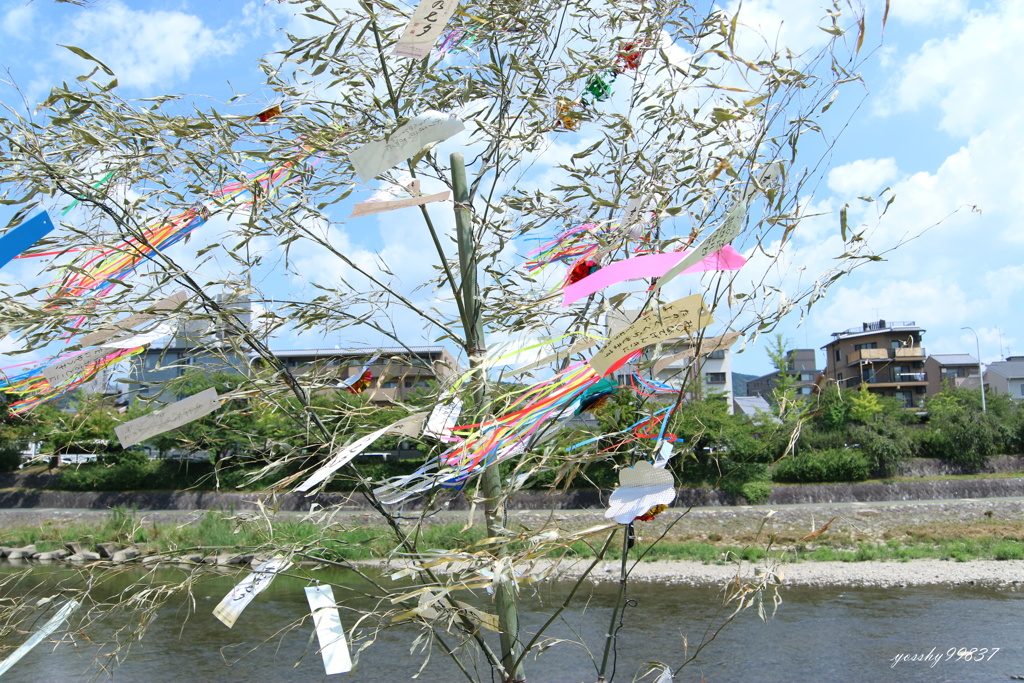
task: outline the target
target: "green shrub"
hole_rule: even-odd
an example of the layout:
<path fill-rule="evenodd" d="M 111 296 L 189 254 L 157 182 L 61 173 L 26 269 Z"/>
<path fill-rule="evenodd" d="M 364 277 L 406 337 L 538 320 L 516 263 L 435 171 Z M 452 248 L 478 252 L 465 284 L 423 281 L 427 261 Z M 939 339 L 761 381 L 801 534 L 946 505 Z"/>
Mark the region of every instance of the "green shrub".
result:
<path fill-rule="evenodd" d="M 772 486 L 770 483 L 761 481 L 751 481 L 743 484 L 741 488 L 741 493 L 749 504 L 756 505 L 765 503 L 769 498 L 772 491 Z"/>
<path fill-rule="evenodd" d="M 871 466 L 866 456 L 856 449 L 832 449 L 823 451 L 804 453 L 786 458 L 776 466 L 772 474 L 773 480 L 777 482 L 802 483 L 850 482 L 866 480 L 870 473 Z"/>
<path fill-rule="evenodd" d="M 0 472 L 12 472 L 18 469 L 21 463 L 21 450 L 14 446 L 0 447 Z"/>

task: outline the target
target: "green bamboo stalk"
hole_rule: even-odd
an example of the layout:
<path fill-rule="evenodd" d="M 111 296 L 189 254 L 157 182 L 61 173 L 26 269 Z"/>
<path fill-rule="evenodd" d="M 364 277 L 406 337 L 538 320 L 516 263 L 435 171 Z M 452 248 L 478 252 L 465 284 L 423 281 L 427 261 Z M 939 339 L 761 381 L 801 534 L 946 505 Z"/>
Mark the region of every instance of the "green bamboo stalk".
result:
<path fill-rule="evenodd" d="M 461 276 L 461 292 L 466 349 L 472 371 L 479 366 L 485 354 L 485 342 L 478 293 L 476 248 L 473 232 L 468 186 L 463 153 L 453 153 L 450 157 L 454 195 L 457 238 Z M 500 633 L 501 657 L 503 667 L 502 680 L 506 683 L 517 683 L 525 680 L 521 660 L 522 643 L 519 637 L 518 611 L 514 592 L 507 579 L 496 575 L 495 600 Z M 498 462 L 484 468 L 481 481 L 483 492 L 486 524 L 489 537 L 499 537 L 505 534 L 504 521 L 505 511 Z M 473 380 L 474 405 L 478 411 L 483 405 L 486 397 L 485 377 L 475 373 Z M 499 558 L 507 552 L 503 543 L 497 551 Z"/>

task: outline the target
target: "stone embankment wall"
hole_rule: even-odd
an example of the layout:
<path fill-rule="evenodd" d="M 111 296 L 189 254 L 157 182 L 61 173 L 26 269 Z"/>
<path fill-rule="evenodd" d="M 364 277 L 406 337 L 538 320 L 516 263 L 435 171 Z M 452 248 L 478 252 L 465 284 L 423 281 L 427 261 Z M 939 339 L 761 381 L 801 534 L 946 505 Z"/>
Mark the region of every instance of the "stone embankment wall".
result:
<path fill-rule="evenodd" d="M 103 510 L 118 507 L 146 510 L 191 510 L 214 509 L 242 511 L 253 510 L 260 498 L 268 509 L 289 512 L 309 511 L 312 505 L 335 506 L 354 511 L 372 509 L 365 497 L 356 493 L 327 493 L 310 496 L 286 494 L 275 497 L 255 493 L 215 492 L 68 492 L 23 487 L 43 486 L 48 475 L 35 475 L 30 478 L 0 474 L 0 503 L 0 508 L 50 508 Z M 1024 478 L 933 481 L 903 481 L 847 484 L 776 485 L 766 505 L 809 504 L 929 500 L 953 500 L 971 498 L 1024 497 Z M 510 509 L 605 509 L 610 491 L 580 490 L 553 495 L 528 491 L 515 494 L 509 502 Z M 720 490 L 685 488 L 679 490 L 675 504 L 679 507 L 710 507 L 743 504 L 745 500 L 733 498 Z M 941 461 L 924 459 L 907 463 L 908 471 L 921 472 L 915 476 L 931 476 L 953 473 L 943 470 L 949 465 Z M 1024 456 L 989 458 L 990 473 L 1024 471 Z M 451 510 L 469 509 L 469 503 L 463 495 L 442 493 L 444 505 Z M 413 498 L 405 503 L 407 510 L 422 507 L 422 500 Z"/>

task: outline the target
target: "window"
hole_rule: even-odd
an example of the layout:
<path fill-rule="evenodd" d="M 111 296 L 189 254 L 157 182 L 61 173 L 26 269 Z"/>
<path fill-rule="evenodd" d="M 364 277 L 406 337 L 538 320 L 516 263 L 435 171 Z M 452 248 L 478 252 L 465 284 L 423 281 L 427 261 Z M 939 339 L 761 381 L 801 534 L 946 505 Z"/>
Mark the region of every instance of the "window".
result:
<path fill-rule="evenodd" d="M 812 387 L 801 387 L 799 391 L 800 394 L 807 395 L 811 394 L 812 390 Z"/>
<path fill-rule="evenodd" d="M 1021 386 L 1021 395 L 1024 396 L 1024 383 L 1022 383 Z"/>
<path fill-rule="evenodd" d="M 855 351 L 858 351 L 866 349 L 877 349 L 877 342 L 871 342 L 869 343 L 858 344 L 854 346 Z"/>
<path fill-rule="evenodd" d="M 381 388 L 388 389 L 394 389 L 398 387 L 399 382 L 395 379 L 389 379 L 383 383 Z"/>
<path fill-rule="evenodd" d="M 726 353 L 724 349 L 718 349 L 707 354 L 708 359 L 724 359 Z"/>
<path fill-rule="evenodd" d="M 869 365 L 863 369 L 863 377 L 864 381 L 869 382 L 876 382 L 875 373 L 875 369 Z"/>
<path fill-rule="evenodd" d="M 838 374 L 838 378 L 837 380 L 840 385 L 842 383 L 844 378 L 842 373 L 840 373 Z"/>
<path fill-rule="evenodd" d="M 707 372 L 706 375 L 706 382 L 710 384 L 723 384 L 726 382 L 725 373 L 719 373 Z"/>
<path fill-rule="evenodd" d="M 900 341 L 896 340 L 892 340 L 891 343 L 891 348 L 894 349 L 898 349 L 902 347 L 903 345 Z"/>
<path fill-rule="evenodd" d="M 838 362 L 842 360 L 842 355 L 841 350 L 837 348 L 834 353 L 834 358 L 836 362 Z"/>
<path fill-rule="evenodd" d="M 814 378 L 812 374 L 806 373 L 802 373 L 800 376 L 800 380 L 804 382 L 810 382 L 814 380 Z"/>

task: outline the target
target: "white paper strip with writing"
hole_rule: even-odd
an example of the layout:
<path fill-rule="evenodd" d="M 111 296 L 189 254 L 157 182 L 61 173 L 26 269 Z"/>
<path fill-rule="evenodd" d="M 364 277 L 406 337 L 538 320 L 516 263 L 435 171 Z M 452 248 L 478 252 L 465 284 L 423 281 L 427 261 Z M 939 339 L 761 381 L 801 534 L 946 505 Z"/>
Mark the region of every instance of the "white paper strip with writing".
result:
<path fill-rule="evenodd" d="M 349 672 L 352 667 L 350 654 L 331 586 L 321 585 L 304 587 L 312 615 L 326 674 L 331 675 Z"/>
<path fill-rule="evenodd" d="M 305 481 L 297 487 L 294 491 L 305 492 L 326 480 L 329 476 L 348 463 L 384 434 L 389 433 L 407 434 L 412 425 L 422 424 L 423 414 L 414 414 L 365 436 L 344 447 Z"/>
<path fill-rule="evenodd" d="M 449 190 L 440 193 L 415 197 L 394 200 L 361 202 L 356 204 L 349 218 L 361 217 L 404 208 L 423 205 L 430 203 L 448 200 L 451 194 Z"/>
<path fill-rule="evenodd" d="M 281 556 L 277 556 L 257 566 L 251 574 L 236 585 L 221 601 L 213 611 L 213 615 L 231 629 L 244 609 L 256 596 L 270 585 L 276 574 L 288 568 L 292 564 L 289 560 Z"/>
<path fill-rule="evenodd" d="M 466 129 L 464 123 L 455 116 L 432 110 L 428 110 L 413 118 L 398 128 L 385 140 L 368 143 L 353 151 L 349 156 L 354 169 L 361 180 L 367 182 L 401 162 L 414 156 L 428 145 L 445 140 Z"/>
<path fill-rule="evenodd" d="M 128 349 L 151 344 L 161 338 L 170 335 L 173 331 L 172 324 L 165 323 L 160 325 L 155 329 L 150 332 L 135 335 L 122 339 L 118 339 L 101 345 L 101 348 L 112 349 Z"/>
<path fill-rule="evenodd" d="M 672 302 L 646 314 L 640 319 L 616 334 L 590 359 L 590 366 L 602 376 L 608 373 L 614 363 L 629 353 L 650 344 L 670 338 L 690 335 L 714 322 L 702 298 L 698 293 Z"/>
<path fill-rule="evenodd" d="M 112 353 L 111 349 L 100 347 L 90 349 L 78 354 L 59 359 L 48 367 L 43 368 L 41 372 L 51 387 L 57 387 L 80 374 L 85 368 Z"/>
<path fill-rule="evenodd" d="M 79 607 L 80 603 L 73 599 L 68 602 L 35 633 L 0 664 L 0 677 L 7 673 L 9 669 L 41 642 L 62 625 L 67 618 Z"/>
<path fill-rule="evenodd" d="M 429 55 L 435 43 L 458 6 L 458 0 L 421 0 L 409 23 L 393 49 L 392 54 L 397 56 L 421 59 Z"/>
<path fill-rule="evenodd" d="M 189 298 L 189 294 L 186 290 L 182 290 L 156 303 L 151 308 L 152 312 L 136 313 L 126 317 L 116 323 L 111 327 L 102 329 L 82 337 L 80 344 L 84 347 L 100 344 L 114 338 L 125 334 L 132 329 L 144 323 L 159 317 L 162 313 L 173 312 Z"/>
<path fill-rule="evenodd" d="M 155 436 L 193 421 L 213 412 L 220 407 L 221 401 L 214 388 L 209 388 L 154 412 L 116 426 L 115 431 L 123 448 L 127 448 Z"/>
<path fill-rule="evenodd" d="M 463 407 L 462 401 L 458 399 L 452 399 L 446 402 L 435 405 L 427 420 L 422 436 L 432 438 L 439 439 L 450 436 Z"/>

